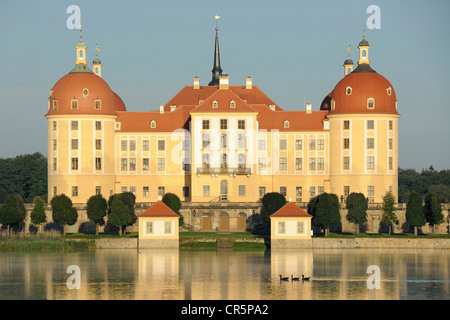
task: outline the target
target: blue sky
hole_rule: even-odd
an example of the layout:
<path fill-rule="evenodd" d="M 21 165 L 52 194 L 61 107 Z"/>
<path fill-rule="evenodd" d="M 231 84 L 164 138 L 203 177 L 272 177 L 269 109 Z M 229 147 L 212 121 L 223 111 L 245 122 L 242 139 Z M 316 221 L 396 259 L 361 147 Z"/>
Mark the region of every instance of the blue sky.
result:
<path fill-rule="evenodd" d="M 95 58 L 95 43 L 99 44 L 104 78 L 115 92 L 121 96 L 130 111 L 154 110 L 168 101 L 184 86 L 191 85 L 193 76 L 199 76 L 202 84 L 210 82 L 213 61 L 215 14 L 220 15 L 219 28 L 221 61 L 224 72 L 230 75 L 230 85 L 244 85 L 246 76 L 252 76 L 254 84 L 286 110 L 304 109 L 304 96 L 316 111 L 322 100 L 344 75 L 343 62 L 346 58 L 348 43 L 352 46 L 351 59 L 358 61 L 358 44 L 362 37 L 362 27 L 370 16 L 366 11 L 369 5 L 378 5 L 381 10 L 381 29 L 366 30 L 366 38 L 371 45 L 370 56 L 371 66 L 391 82 L 397 94 L 398 110 L 401 115 L 399 126 L 399 164 L 401 168 L 413 168 L 419 171 L 432 165 L 437 169 L 450 169 L 450 136 L 448 92 L 450 88 L 450 18 L 450 0 L 417 1 L 396 0 L 398 1 L 330 0 L 315 1 L 221 0 L 115 1 L 1 0 L 0 5 L 0 107 L 0 157 L 11 157 L 21 154 L 40 152 L 46 155 L 46 114 L 49 91 L 58 80 L 73 68 L 75 61 L 75 47 L 80 31 L 67 29 L 67 7 L 74 4 L 80 6 L 84 40 L 88 47 L 88 62 Z"/>

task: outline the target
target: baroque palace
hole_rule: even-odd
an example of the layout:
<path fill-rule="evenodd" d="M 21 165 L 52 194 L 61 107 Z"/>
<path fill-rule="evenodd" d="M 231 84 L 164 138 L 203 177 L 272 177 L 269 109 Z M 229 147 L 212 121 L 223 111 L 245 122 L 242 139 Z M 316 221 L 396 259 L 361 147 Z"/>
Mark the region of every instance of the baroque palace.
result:
<path fill-rule="evenodd" d="M 396 94 L 389 81 L 371 68 L 369 60 L 369 44 L 365 37 L 359 44 L 359 61 L 355 68 L 349 54 L 344 63 L 344 76 L 324 99 L 319 110 L 315 111 L 309 103 L 297 111 L 286 111 L 252 83 L 252 77 L 246 78 L 243 85 L 231 85 L 229 75 L 223 73 L 220 62 L 218 32 L 216 27 L 214 62 L 211 81 L 206 85 L 194 76 L 192 85 L 184 87 L 169 101 L 155 110 L 142 112 L 127 111 L 124 103 L 102 77 L 102 64 L 97 55 L 90 68 L 87 63 L 86 46 L 81 34 L 76 46 L 76 66 L 52 87 L 48 101 L 48 198 L 64 193 L 75 203 L 85 203 L 90 196 L 100 193 L 106 198 L 113 194 L 128 191 L 136 194 L 136 201 L 144 203 L 156 202 L 165 193 L 175 193 L 185 202 L 256 202 L 269 192 L 280 192 L 291 202 L 307 202 L 313 197 L 324 192 L 335 193 L 342 200 L 352 192 L 361 192 L 372 202 L 379 203 L 386 192 L 391 191 L 397 199 L 398 187 L 398 118 Z"/>

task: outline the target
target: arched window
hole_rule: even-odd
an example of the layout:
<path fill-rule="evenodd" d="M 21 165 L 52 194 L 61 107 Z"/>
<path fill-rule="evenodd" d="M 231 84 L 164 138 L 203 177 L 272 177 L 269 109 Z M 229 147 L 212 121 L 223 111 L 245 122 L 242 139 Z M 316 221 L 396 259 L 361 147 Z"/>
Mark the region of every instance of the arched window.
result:
<path fill-rule="evenodd" d="M 367 54 L 366 50 L 362 50 L 362 57 L 364 57 L 364 59 L 367 55 Z"/>
<path fill-rule="evenodd" d="M 375 102 L 373 98 L 369 98 L 367 101 L 367 108 L 370 109 L 374 109 L 375 107 Z"/>
<path fill-rule="evenodd" d="M 221 155 L 221 168 L 226 168 L 228 167 L 227 162 L 227 154 L 225 153 Z"/>
<path fill-rule="evenodd" d="M 210 168 L 210 158 L 209 154 L 203 154 L 203 168 Z"/>
<path fill-rule="evenodd" d="M 206 134 L 203 134 L 202 141 L 203 148 L 208 148 L 210 145 L 210 135 L 208 133 L 204 133 Z"/>
<path fill-rule="evenodd" d="M 351 95 L 352 91 L 352 89 L 349 85 L 346 89 L 346 93 L 347 95 Z"/>
<path fill-rule="evenodd" d="M 81 60 L 83 57 L 83 50 L 79 50 L 79 56 Z"/>
<path fill-rule="evenodd" d="M 241 168 L 245 168 L 246 158 L 245 154 L 242 154 L 242 153 L 238 155 L 238 167 Z"/>
<path fill-rule="evenodd" d="M 284 128 L 289 128 L 289 122 L 290 121 L 286 120 L 284 122 Z"/>
<path fill-rule="evenodd" d="M 230 103 L 230 108 L 236 108 L 236 103 L 233 99 Z"/>
<path fill-rule="evenodd" d="M 151 122 L 151 128 L 156 128 L 156 122 L 157 121 L 153 120 Z"/>
<path fill-rule="evenodd" d="M 218 108 L 218 103 L 215 99 L 212 103 L 212 108 Z"/>
<path fill-rule="evenodd" d="M 99 68 L 97 67 L 95 67 L 95 73 L 98 74 L 99 72 Z"/>

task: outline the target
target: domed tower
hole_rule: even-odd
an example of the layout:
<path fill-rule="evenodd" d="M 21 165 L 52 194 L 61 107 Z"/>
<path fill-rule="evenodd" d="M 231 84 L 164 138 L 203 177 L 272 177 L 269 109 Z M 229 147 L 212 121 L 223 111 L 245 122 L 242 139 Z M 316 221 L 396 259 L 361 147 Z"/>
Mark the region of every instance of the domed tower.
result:
<path fill-rule="evenodd" d="M 77 57 L 75 67 L 66 75 L 56 82 L 50 92 L 48 111 L 45 116 L 48 122 L 48 200 L 58 194 L 64 194 L 70 197 L 73 203 L 85 203 L 90 196 L 100 193 L 106 198 L 114 192 L 115 179 L 114 126 L 117 116 L 116 111 L 126 111 L 125 105 L 121 99 L 100 76 L 92 72 L 89 68 L 86 61 L 86 47 L 80 31 L 80 40 L 76 46 Z"/>
<path fill-rule="evenodd" d="M 345 198 L 352 192 L 359 192 L 364 194 L 370 202 L 381 203 L 383 197 L 388 190 L 398 199 L 398 122 L 397 101 L 394 89 L 389 81 L 371 68 L 368 54 L 369 44 L 363 35 L 363 40 L 359 43 L 360 57 L 357 68 L 350 73 L 346 73 L 345 77 L 336 85 L 334 89 L 323 101 L 321 109 L 329 111 L 328 116 L 330 123 L 330 191 Z"/>

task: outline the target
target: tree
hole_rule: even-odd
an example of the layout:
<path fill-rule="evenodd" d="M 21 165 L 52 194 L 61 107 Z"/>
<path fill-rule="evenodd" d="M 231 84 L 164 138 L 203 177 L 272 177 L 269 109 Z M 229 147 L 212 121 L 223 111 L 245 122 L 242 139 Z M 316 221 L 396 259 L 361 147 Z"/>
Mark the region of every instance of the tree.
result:
<path fill-rule="evenodd" d="M 442 184 L 437 184 L 439 185 L 430 185 L 428 188 L 428 192 L 436 194 L 438 197 L 440 202 L 445 203 L 449 202 L 450 198 L 450 187 L 446 185 Z"/>
<path fill-rule="evenodd" d="M 410 225 L 414 227 L 414 235 L 418 235 L 418 228 L 424 226 L 426 223 L 426 221 L 422 205 L 422 198 L 419 193 L 414 191 L 409 194 L 406 210 L 406 220 Z"/>
<path fill-rule="evenodd" d="M 261 201 L 262 201 L 262 206 L 260 214 L 261 214 L 262 223 L 267 226 L 270 227 L 270 216 L 281 208 L 286 204 L 286 198 L 280 193 L 274 192 L 269 193 L 265 194 Z"/>
<path fill-rule="evenodd" d="M 179 222 L 179 226 L 181 226 L 184 224 L 184 220 L 182 215 L 180 213 L 181 206 L 181 202 L 179 198 L 176 194 L 172 193 L 167 193 L 162 197 L 162 202 L 164 203 L 170 208 L 177 214 L 180 216 Z"/>
<path fill-rule="evenodd" d="M 98 230 L 99 226 L 105 225 L 105 221 L 104 219 L 107 213 L 108 204 L 105 198 L 101 194 L 97 194 L 90 197 L 87 202 L 87 216 L 90 221 L 95 225 L 96 231 L 97 236 L 98 234 Z"/>
<path fill-rule="evenodd" d="M 41 225 L 46 222 L 45 204 L 44 200 L 41 197 L 37 196 L 34 199 L 34 207 L 30 215 L 31 223 L 38 226 L 39 228 L 39 232 L 41 232 Z"/>
<path fill-rule="evenodd" d="M 26 210 L 23 201 L 22 196 L 18 195 L 7 196 L 0 211 L 0 223 L 8 226 L 8 233 L 12 232 L 11 231 L 11 226 L 16 225 L 23 223 L 26 217 Z"/>
<path fill-rule="evenodd" d="M 112 200 L 112 202 L 110 208 L 110 212 L 108 217 L 108 221 L 120 228 L 119 229 L 119 234 L 121 237 L 124 233 L 126 225 L 127 226 L 129 219 L 129 208 L 126 204 L 125 205 L 121 199 L 120 195 L 115 195 Z"/>
<path fill-rule="evenodd" d="M 348 211 L 346 218 L 349 222 L 354 223 L 357 236 L 359 233 L 359 229 L 361 224 L 365 224 L 367 221 L 367 216 L 368 202 L 363 193 L 354 193 L 356 192 L 350 194 L 347 198 L 346 207 Z"/>
<path fill-rule="evenodd" d="M 444 217 L 443 216 L 440 202 L 437 196 L 438 195 L 432 194 L 434 193 L 429 193 L 425 196 L 424 201 L 424 205 L 423 209 L 426 221 L 429 223 L 432 231 L 434 234 L 435 226 L 438 225 L 444 221 Z"/>
<path fill-rule="evenodd" d="M 136 214 L 135 213 L 135 202 L 136 198 L 134 194 L 131 192 L 125 192 L 118 194 L 110 196 L 110 197 L 108 201 L 108 216 L 110 215 L 112 203 L 115 197 L 118 196 L 121 201 L 128 207 L 128 222 L 120 227 L 123 229 L 121 230 L 125 235 L 125 230 L 127 226 L 131 226 L 136 222 L 137 218 Z"/>
<path fill-rule="evenodd" d="M 62 226 L 63 226 L 64 234 L 66 233 L 65 225 L 72 225 L 76 223 L 78 218 L 77 210 L 73 206 L 72 201 L 65 194 L 61 194 L 53 197 L 51 201 L 52 211 L 52 215 L 53 221 Z"/>
<path fill-rule="evenodd" d="M 311 199 L 308 205 L 308 213 L 313 216 L 312 222 L 316 225 L 320 226 L 324 231 L 324 235 L 327 236 L 329 235 L 329 228 L 336 223 L 340 222 L 340 210 L 339 199 L 336 194 L 328 193 L 322 193 L 322 194 Z"/>
<path fill-rule="evenodd" d="M 383 198 L 383 203 L 382 207 L 383 215 L 382 222 L 387 225 L 389 226 L 389 235 L 391 235 L 392 224 L 396 222 L 397 218 L 395 212 L 395 198 L 392 193 L 388 192 L 387 191 L 385 195 Z"/>

